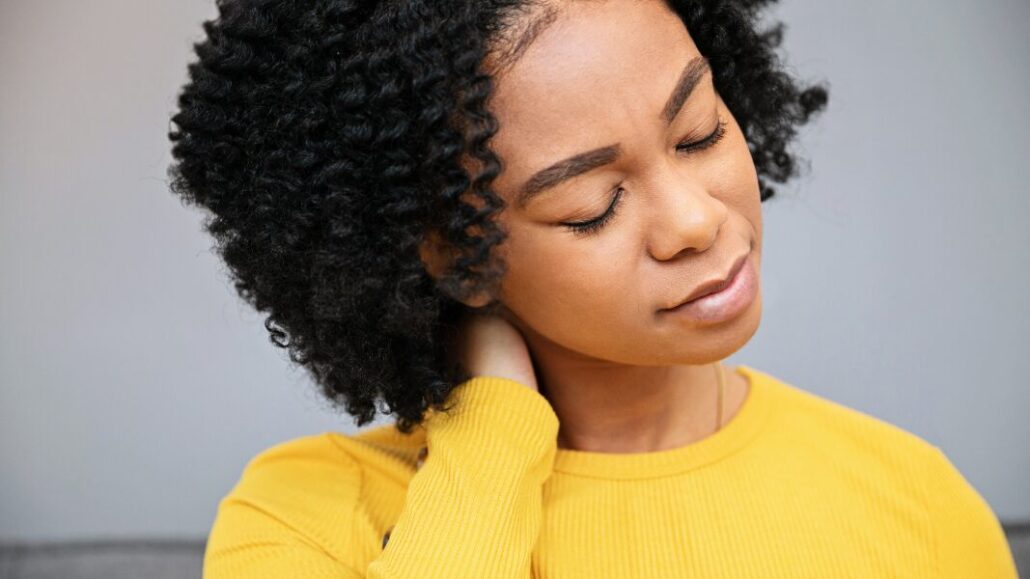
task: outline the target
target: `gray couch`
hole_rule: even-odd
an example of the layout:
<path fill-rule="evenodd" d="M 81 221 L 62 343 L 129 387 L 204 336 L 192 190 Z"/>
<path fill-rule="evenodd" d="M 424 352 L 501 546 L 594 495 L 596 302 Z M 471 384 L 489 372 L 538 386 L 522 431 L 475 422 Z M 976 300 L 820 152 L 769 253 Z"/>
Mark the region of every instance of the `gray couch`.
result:
<path fill-rule="evenodd" d="M 46 545 L 0 546 L 0 579 L 197 579 L 201 577 L 204 541 L 121 541 Z M 1030 579 L 1030 524 L 1006 526 L 1006 532 L 1016 559 L 1020 576 Z"/>

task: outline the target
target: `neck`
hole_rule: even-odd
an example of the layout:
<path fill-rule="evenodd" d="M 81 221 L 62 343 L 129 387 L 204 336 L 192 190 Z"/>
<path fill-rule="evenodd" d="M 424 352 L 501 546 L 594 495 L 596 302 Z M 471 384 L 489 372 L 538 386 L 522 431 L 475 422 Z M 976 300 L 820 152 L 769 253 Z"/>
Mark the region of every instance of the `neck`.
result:
<path fill-rule="evenodd" d="M 545 348 L 534 351 L 534 360 L 537 365 L 540 391 L 550 402 L 560 420 L 558 447 L 564 449 L 609 453 L 630 453 L 651 452 L 680 447 L 710 436 L 718 429 L 718 370 L 724 371 L 725 383 L 723 425 L 729 419 L 738 399 L 739 376 L 727 368 L 720 369 L 717 362 L 694 365 L 659 366 L 632 366 L 603 362 L 584 363 L 581 359 L 571 363 Z"/>

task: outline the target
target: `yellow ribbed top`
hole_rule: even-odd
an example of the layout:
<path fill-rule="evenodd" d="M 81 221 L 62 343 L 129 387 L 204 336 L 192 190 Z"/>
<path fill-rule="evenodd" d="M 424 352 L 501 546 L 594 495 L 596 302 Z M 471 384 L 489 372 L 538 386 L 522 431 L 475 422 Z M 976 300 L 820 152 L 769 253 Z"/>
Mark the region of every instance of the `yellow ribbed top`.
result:
<path fill-rule="evenodd" d="M 458 406 L 451 414 L 430 412 L 422 426 L 406 437 L 390 425 L 371 427 L 353 435 L 331 432 L 297 438 L 266 449 L 249 461 L 236 485 L 220 502 L 204 554 L 204 579 L 287 578 L 659 578 L 878 577 L 1017 578 L 1016 566 L 1001 526 L 988 504 L 937 447 L 898 427 L 797 388 L 749 366 L 737 366 L 750 384 L 743 406 L 721 430 L 688 446 L 629 455 L 557 449 L 558 416 L 543 395 L 505 377 L 480 376 L 461 384 L 452 395 Z M 415 467 L 421 447 L 429 447 L 423 466 Z"/>

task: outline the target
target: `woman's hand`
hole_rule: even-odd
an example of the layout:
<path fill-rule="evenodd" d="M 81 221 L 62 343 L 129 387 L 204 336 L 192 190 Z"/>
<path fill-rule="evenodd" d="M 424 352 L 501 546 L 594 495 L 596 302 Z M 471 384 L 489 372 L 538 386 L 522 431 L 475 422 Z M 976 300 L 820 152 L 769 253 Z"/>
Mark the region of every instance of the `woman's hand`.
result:
<path fill-rule="evenodd" d="M 500 314 L 488 315 L 468 312 L 459 323 L 458 335 L 451 340 L 452 356 L 456 356 L 471 376 L 496 376 L 514 380 L 538 392 L 538 386 L 534 368 L 527 344 L 521 332 Z"/>

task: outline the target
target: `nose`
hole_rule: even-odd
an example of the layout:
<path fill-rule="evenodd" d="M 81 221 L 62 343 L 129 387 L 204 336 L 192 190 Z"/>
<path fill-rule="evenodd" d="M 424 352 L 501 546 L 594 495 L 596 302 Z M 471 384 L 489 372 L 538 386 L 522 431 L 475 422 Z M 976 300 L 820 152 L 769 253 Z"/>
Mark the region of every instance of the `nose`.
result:
<path fill-rule="evenodd" d="M 672 259 L 685 252 L 702 253 L 717 241 L 722 224 L 728 219 L 728 209 L 725 204 L 710 193 L 704 184 L 693 178 L 685 178 L 682 172 L 668 170 L 664 180 L 655 186 L 655 191 L 648 247 L 653 258 L 662 261 Z"/>

